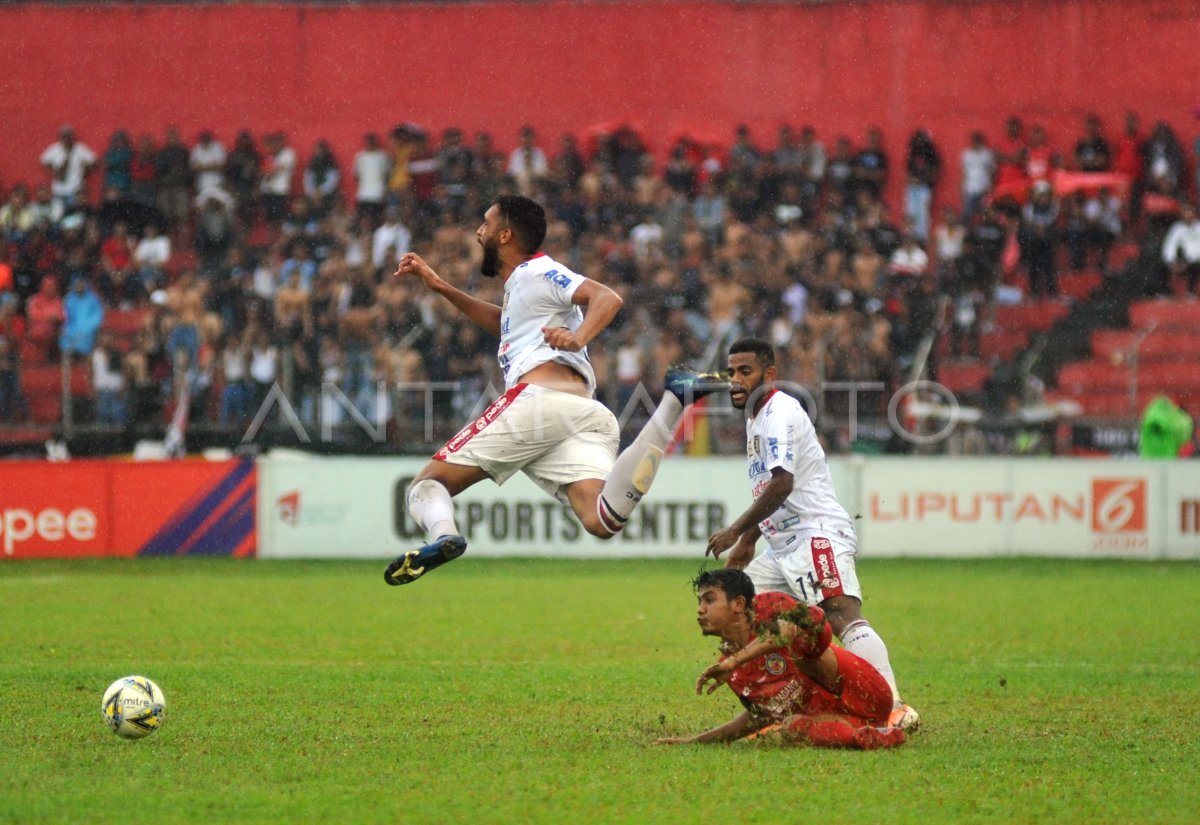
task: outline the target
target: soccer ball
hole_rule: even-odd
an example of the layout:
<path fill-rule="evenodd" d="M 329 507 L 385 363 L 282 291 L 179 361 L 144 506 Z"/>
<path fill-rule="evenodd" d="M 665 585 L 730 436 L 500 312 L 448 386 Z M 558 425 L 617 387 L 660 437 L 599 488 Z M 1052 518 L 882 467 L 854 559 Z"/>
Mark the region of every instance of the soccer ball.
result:
<path fill-rule="evenodd" d="M 124 739 L 140 739 L 157 731 L 163 723 L 165 716 L 165 698 L 159 687 L 147 677 L 137 675 L 124 677 L 112 683 L 104 693 L 101 710 L 106 723 L 113 732 Z"/>

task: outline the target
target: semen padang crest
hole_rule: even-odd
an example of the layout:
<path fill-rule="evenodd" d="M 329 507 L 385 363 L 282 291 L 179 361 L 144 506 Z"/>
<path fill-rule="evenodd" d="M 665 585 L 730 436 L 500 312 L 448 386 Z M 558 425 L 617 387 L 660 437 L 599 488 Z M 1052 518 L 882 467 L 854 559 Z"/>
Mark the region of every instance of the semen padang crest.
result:
<path fill-rule="evenodd" d="M 786 662 L 783 656 L 778 653 L 771 653 L 766 656 L 765 669 L 772 675 L 779 676 L 786 670 Z"/>

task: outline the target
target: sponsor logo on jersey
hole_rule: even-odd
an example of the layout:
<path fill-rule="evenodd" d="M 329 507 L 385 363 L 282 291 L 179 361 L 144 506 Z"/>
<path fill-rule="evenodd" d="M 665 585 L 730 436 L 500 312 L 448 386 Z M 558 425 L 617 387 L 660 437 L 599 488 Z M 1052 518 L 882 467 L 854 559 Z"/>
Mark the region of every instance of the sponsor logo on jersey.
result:
<path fill-rule="evenodd" d="M 481 418 L 485 424 L 490 423 L 496 419 L 507 406 L 509 402 L 510 398 L 506 395 L 498 398 L 485 412 Z"/>
<path fill-rule="evenodd" d="M 804 691 L 803 685 L 798 680 L 790 680 L 786 687 L 774 696 L 759 705 L 771 718 L 781 719 L 793 712 L 793 705 L 802 695 Z"/>
<path fill-rule="evenodd" d="M 474 424 L 473 426 L 465 428 L 459 431 L 446 445 L 443 452 L 455 452 L 476 432 Z"/>
<path fill-rule="evenodd" d="M 569 276 L 554 269 L 542 273 L 542 277 L 554 285 L 562 289 L 568 288 L 571 284 L 571 280 Z"/>
<path fill-rule="evenodd" d="M 778 438 L 767 438 L 768 449 L 771 460 L 777 460 L 779 457 L 779 447 Z"/>
<path fill-rule="evenodd" d="M 515 387 L 496 399 L 476 420 L 461 430 L 434 455 L 435 459 L 444 460 L 447 454 L 458 451 L 463 445 L 497 418 L 509 404 L 512 399 L 526 386 L 522 384 Z"/>
<path fill-rule="evenodd" d="M 844 594 L 844 592 L 836 566 L 831 542 L 827 539 L 822 537 L 814 537 L 811 541 L 811 552 L 816 576 L 821 584 L 823 600 Z"/>

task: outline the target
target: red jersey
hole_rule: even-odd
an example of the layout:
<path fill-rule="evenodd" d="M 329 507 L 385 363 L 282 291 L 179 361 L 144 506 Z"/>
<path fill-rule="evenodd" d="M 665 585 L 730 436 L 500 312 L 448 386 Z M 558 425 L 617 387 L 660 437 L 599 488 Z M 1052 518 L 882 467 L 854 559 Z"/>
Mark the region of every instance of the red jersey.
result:
<path fill-rule="evenodd" d="M 1138 136 L 1123 135 L 1117 144 L 1115 161 L 1113 166 L 1114 171 L 1128 175 L 1134 179 L 1140 177 L 1142 169 L 1141 140 Z"/>
<path fill-rule="evenodd" d="M 1030 180 L 1035 181 L 1047 180 L 1055 164 L 1056 153 L 1048 144 L 1029 148 L 1026 157 L 1026 173 Z"/>
<path fill-rule="evenodd" d="M 883 676 L 864 660 L 841 648 L 833 648 L 838 660 L 841 691 L 839 696 L 823 688 L 798 668 L 796 662 L 815 659 L 830 645 L 832 632 L 821 608 L 808 605 L 811 628 L 805 627 L 788 647 L 775 650 L 744 663 L 731 673 L 728 685 L 751 713 L 773 722 L 780 722 L 792 715 L 817 715 L 828 714 L 854 717 L 860 725 L 885 725 L 893 704 L 892 691 Z M 786 594 L 770 592 L 757 595 L 753 602 L 755 623 L 762 625 L 796 609 L 801 604 Z"/>
<path fill-rule="evenodd" d="M 1026 180 L 1025 163 L 1027 148 L 1023 138 L 1011 138 L 1007 136 L 1000 141 L 997 153 L 999 157 L 997 176 L 997 185 L 1011 186 L 1022 183 Z"/>

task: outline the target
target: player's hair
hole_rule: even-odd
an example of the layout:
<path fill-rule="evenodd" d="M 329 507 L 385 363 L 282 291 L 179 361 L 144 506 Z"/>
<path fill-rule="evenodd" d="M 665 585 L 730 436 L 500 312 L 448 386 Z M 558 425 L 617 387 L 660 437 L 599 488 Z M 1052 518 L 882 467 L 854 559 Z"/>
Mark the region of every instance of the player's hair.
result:
<path fill-rule="evenodd" d="M 774 366 L 776 362 L 774 347 L 764 339 L 752 337 L 745 337 L 735 341 L 730 347 L 729 351 L 730 355 L 741 353 L 753 353 L 763 367 Z"/>
<path fill-rule="evenodd" d="M 495 202 L 500 214 L 511 229 L 523 254 L 533 254 L 539 250 L 545 238 L 547 230 L 547 223 L 543 207 L 531 199 L 517 195 L 500 195 Z"/>
<path fill-rule="evenodd" d="M 744 597 L 747 607 L 751 606 L 755 596 L 755 588 L 753 582 L 747 574 L 740 570 L 729 568 L 718 568 L 702 571 L 692 582 L 694 592 L 706 588 L 716 588 L 721 590 L 725 593 L 727 600 L 731 601 L 738 596 Z"/>

